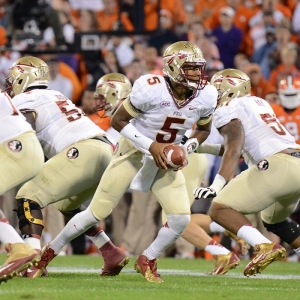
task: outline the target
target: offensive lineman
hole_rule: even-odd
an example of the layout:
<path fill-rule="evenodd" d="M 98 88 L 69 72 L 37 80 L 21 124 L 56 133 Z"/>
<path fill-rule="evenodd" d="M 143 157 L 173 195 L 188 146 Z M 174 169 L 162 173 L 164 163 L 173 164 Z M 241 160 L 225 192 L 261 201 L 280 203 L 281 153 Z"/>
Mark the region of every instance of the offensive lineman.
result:
<path fill-rule="evenodd" d="M 270 241 L 251 225 L 244 215 L 254 213 L 261 212 L 262 221 L 267 230 L 273 232 L 295 249 L 296 253 L 300 254 L 300 234 L 299 225 L 288 217 L 296 207 L 300 195 L 300 145 L 296 144 L 294 138 L 277 119 L 271 106 L 264 100 L 250 95 L 251 88 L 249 77 L 241 71 L 233 69 L 228 69 L 217 72 L 210 81 L 219 90 L 218 106 L 214 114 L 214 123 L 224 138 L 225 143 L 224 148 L 219 145 L 211 145 L 211 154 L 223 154 L 221 165 L 212 186 L 205 188 L 196 188 L 194 193 L 197 198 L 214 198 L 209 213 L 212 219 L 244 240 L 254 247 L 256 255 L 245 268 L 244 275 L 249 276 L 259 273 L 265 269 L 270 263 L 286 256 L 286 250 L 278 244 Z M 237 176 L 225 186 L 234 172 L 241 154 L 242 154 L 249 168 Z"/>
<path fill-rule="evenodd" d="M 9 70 L 9 75 L 7 81 L 7 91 L 13 98 L 13 102 L 25 116 L 35 130 L 41 145 L 48 160 L 38 175 L 21 187 L 17 194 L 19 226 L 24 239 L 31 247 L 40 251 L 40 238 L 43 228 L 43 218 L 41 209 L 51 203 L 55 203 L 56 208 L 60 210 L 68 219 L 81 210 L 80 205 L 89 199 L 95 191 L 104 171 L 110 162 L 115 142 L 101 129 L 85 116 L 82 110 L 77 107 L 66 97 L 58 91 L 47 89 L 49 81 L 49 69 L 46 63 L 39 58 L 28 56 L 17 60 Z M 104 261 L 104 266 L 100 275 L 105 276 L 117 275 L 128 262 L 128 258 L 124 252 L 113 244 L 103 230 L 93 226 L 89 231 L 85 232 L 101 251 Z M 35 267 L 27 270 L 27 277 L 39 277 L 46 273 Z"/>
<path fill-rule="evenodd" d="M 13 104 L 10 97 L 4 91 L 0 91 L 0 148 L 0 196 L 9 190 L 29 180 L 33 177 L 38 174 L 42 167 L 44 162 L 44 157 L 43 152 L 35 133 L 31 127 L 17 108 Z M 26 268 L 30 267 L 38 261 L 40 256 L 35 250 L 25 243 L 19 235 L 4 217 L 2 210 L 0 210 L 0 240 L 5 246 L 8 253 L 8 257 L 4 264 L 0 268 L 0 283 L 11 278 Z"/>

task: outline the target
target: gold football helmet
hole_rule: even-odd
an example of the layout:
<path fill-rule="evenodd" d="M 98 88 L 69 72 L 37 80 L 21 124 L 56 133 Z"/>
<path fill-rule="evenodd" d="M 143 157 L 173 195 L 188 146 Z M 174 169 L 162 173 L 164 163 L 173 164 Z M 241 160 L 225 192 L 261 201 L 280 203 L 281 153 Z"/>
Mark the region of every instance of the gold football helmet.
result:
<path fill-rule="evenodd" d="M 99 111 L 104 110 L 107 116 L 111 116 L 119 105 L 120 101 L 124 100 L 131 93 L 132 87 L 130 80 L 124 75 L 119 73 L 110 73 L 101 77 L 98 81 L 96 86 L 96 90 L 94 96 L 96 103 L 94 110 Z"/>
<path fill-rule="evenodd" d="M 12 97 L 21 93 L 25 92 L 29 87 L 42 86 L 47 87 L 50 79 L 49 74 L 49 69 L 47 64 L 42 60 L 36 57 L 27 56 L 21 58 L 14 62 L 12 66 L 9 69 L 9 73 L 6 79 L 6 92 Z"/>
<path fill-rule="evenodd" d="M 280 81 L 278 90 L 279 96 L 280 101 L 282 106 L 287 109 L 296 109 L 299 105 L 300 107 L 300 79 L 296 78 L 291 77 L 293 76 L 288 76 L 287 78 Z"/>
<path fill-rule="evenodd" d="M 210 81 L 210 83 L 216 87 L 218 91 L 218 105 L 230 99 L 236 98 L 251 94 L 251 87 L 250 78 L 243 72 L 239 70 L 235 69 L 224 69 L 214 74 Z"/>
<path fill-rule="evenodd" d="M 204 88 L 206 84 L 206 80 L 207 76 L 205 74 L 206 60 L 205 60 L 201 51 L 196 45 L 190 42 L 186 41 L 182 41 L 171 44 L 166 50 L 163 55 L 163 73 L 167 76 L 173 81 L 181 84 L 193 90 L 199 90 Z M 191 68 L 196 68 L 198 67 L 200 71 L 200 75 L 198 80 L 193 80 L 189 78 L 188 69 Z"/>

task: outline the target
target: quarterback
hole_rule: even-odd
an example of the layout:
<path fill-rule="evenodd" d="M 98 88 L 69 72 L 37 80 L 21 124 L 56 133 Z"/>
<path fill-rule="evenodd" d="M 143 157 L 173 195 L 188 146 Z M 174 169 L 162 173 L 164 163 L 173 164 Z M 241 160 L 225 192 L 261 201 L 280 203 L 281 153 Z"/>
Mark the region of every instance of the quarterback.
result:
<path fill-rule="evenodd" d="M 25 116 L 35 130 L 47 160 L 39 173 L 32 179 L 24 184 L 18 192 L 16 198 L 18 205 L 17 212 L 19 220 L 19 227 L 26 243 L 39 251 L 41 250 L 40 239 L 43 228 L 43 218 L 41 209 L 51 203 L 55 203 L 56 208 L 62 212 L 69 219 L 81 210 L 81 204 L 90 199 L 96 189 L 102 175 L 111 160 L 115 142 L 101 129 L 85 116 L 82 110 L 77 107 L 66 97 L 58 91 L 47 89 L 49 81 L 49 69 L 46 63 L 39 58 L 28 56 L 16 61 L 9 70 L 7 82 L 7 91 L 13 98 L 13 102 L 16 106 Z M 96 226 L 85 232 L 101 251 L 104 261 L 104 265 L 101 275 L 116 275 L 128 261 L 125 253 L 113 244 L 104 232 Z M 38 277 L 44 274 L 40 269 L 34 267 L 27 271 L 27 277 Z"/>
<path fill-rule="evenodd" d="M 196 124 L 196 128 L 191 136 L 183 146 L 188 157 L 209 135 L 212 119 L 212 115 L 217 103 L 217 92 L 214 86 L 206 85 L 206 79 L 204 73 L 206 63 L 200 49 L 190 42 L 178 42 L 169 46 L 163 55 L 165 76 L 155 75 L 143 75 L 134 84 L 133 89 L 128 98 L 124 100 L 112 117 L 112 125 L 121 135 L 118 145 L 111 162 L 103 175 L 96 192 L 88 208 L 71 219 L 64 229 L 48 246 L 42 256 L 41 263 L 45 262 L 44 267 L 58 253 L 65 244 L 80 234 L 75 228 L 81 228 L 85 230 L 108 216 L 117 204 L 120 198 L 129 187 L 145 192 L 151 190 L 160 204 L 168 220 L 161 229 L 152 244 L 140 255 L 135 264 L 135 270 L 143 275 L 147 281 L 159 283 L 163 281 L 157 272 L 157 258 L 178 239 L 190 222 L 190 202 L 185 177 L 182 172 L 183 164 L 176 172 L 167 168 L 168 161 L 163 151 L 166 145 L 180 143 L 185 132 L 190 129 Z"/>
<path fill-rule="evenodd" d="M 219 91 L 218 105 L 214 115 L 214 123 L 224 138 L 224 147 L 219 145 L 201 145 L 200 148 L 210 148 L 210 154 L 223 154 L 221 165 L 212 185 L 207 188 L 196 188 L 194 193 L 197 198 L 214 198 L 209 213 L 212 219 L 253 246 L 255 251 L 255 256 L 244 269 L 244 276 L 250 276 L 262 272 L 270 263 L 286 256 L 286 250 L 280 245 L 264 237 L 257 229 L 253 228 L 244 214 L 261 212 L 261 217 L 265 228 L 278 236 L 293 247 L 298 254 L 300 253 L 300 232 L 299 225 L 288 217 L 296 207 L 300 195 L 300 145 L 296 144 L 294 138 L 279 121 L 270 105 L 265 100 L 250 95 L 251 86 L 249 77 L 243 72 L 233 69 L 228 69 L 217 72 L 210 81 Z M 236 168 L 240 155 L 242 155 L 249 168 L 228 182 Z"/>
<path fill-rule="evenodd" d="M 8 94 L 0 90 L 0 148 L 0 196 L 9 190 L 29 180 L 38 174 L 42 167 L 44 162 L 44 157 L 43 152 L 35 133 L 20 111 L 16 108 Z M 27 245 L 6 219 L 2 211 L 0 209 L 0 242 L 4 245 L 8 253 L 8 257 L 6 261 L 0 268 L 0 282 L 11 278 L 20 272 L 36 263 L 39 259 L 40 255 L 31 247 Z"/>

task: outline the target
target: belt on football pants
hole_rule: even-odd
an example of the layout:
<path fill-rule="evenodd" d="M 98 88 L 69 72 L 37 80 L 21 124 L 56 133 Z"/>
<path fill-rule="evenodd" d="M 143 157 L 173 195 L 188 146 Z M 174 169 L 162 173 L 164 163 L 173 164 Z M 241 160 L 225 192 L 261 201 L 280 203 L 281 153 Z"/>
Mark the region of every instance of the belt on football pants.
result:
<path fill-rule="evenodd" d="M 108 144 L 112 146 L 114 145 L 104 136 L 97 136 L 90 139 L 93 139 L 98 140 Z"/>
<path fill-rule="evenodd" d="M 288 153 L 288 155 L 295 157 L 300 158 L 300 152 L 296 152 L 292 153 Z"/>

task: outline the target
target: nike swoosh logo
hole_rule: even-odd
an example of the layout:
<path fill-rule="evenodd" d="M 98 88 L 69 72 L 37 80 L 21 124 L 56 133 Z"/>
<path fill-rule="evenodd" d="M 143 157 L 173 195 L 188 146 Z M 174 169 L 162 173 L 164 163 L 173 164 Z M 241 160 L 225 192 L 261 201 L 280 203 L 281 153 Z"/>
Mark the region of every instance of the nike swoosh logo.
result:
<path fill-rule="evenodd" d="M 265 259 L 266 255 L 265 253 L 261 253 L 261 254 L 255 257 L 252 261 L 253 264 L 257 264 L 258 263 L 262 260 Z"/>
<path fill-rule="evenodd" d="M 34 272 L 35 271 L 29 268 L 27 270 L 28 273 Z"/>
<path fill-rule="evenodd" d="M 189 107 L 189 110 L 195 110 L 197 108 L 193 107 Z"/>
<path fill-rule="evenodd" d="M 15 263 L 11 263 L 9 264 L 4 267 L 0 268 L 0 273 L 5 270 L 7 269 Z"/>

